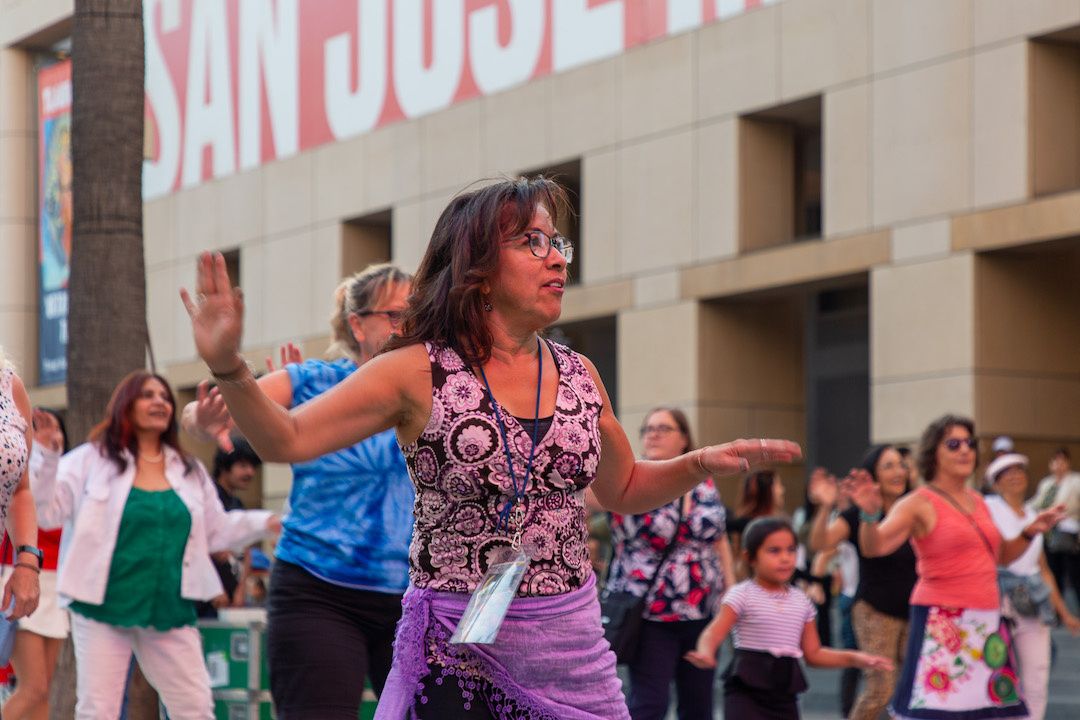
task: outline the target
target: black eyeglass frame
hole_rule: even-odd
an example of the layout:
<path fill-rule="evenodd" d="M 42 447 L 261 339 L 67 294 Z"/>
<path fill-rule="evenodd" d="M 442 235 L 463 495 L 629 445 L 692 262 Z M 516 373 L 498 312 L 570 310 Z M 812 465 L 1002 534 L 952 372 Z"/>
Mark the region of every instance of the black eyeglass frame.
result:
<path fill-rule="evenodd" d="M 403 321 L 405 310 L 363 310 L 352 313 L 359 317 L 365 317 L 373 315 L 383 315 L 392 326 L 397 327 Z"/>
<path fill-rule="evenodd" d="M 539 259 L 546 259 L 550 254 L 552 248 L 556 249 L 562 254 L 568 265 L 573 262 L 574 252 L 574 245 L 569 239 L 558 233 L 550 236 L 542 230 L 536 229 L 530 229 L 516 236 L 507 239 L 511 242 L 526 237 L 529 241 L 529 247 L 532 254 Z"/>

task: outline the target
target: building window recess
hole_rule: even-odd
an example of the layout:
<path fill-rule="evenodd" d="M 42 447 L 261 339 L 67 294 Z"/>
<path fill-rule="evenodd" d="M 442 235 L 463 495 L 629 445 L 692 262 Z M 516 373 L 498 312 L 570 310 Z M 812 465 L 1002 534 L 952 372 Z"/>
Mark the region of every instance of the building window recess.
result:
<path fill-rule="evenodd" d="M 822 173 L 822 106 L 821 95 L 740 117 L 738 125 L 739 227 L 740 252 L 750 252 L 789 243 L 821 238 L 823 224 L 822 209 L 823 178 Z"/>
<path fill-rule="evenodd" d="M 574 160 L 528 171 L 522 174 L 527 177 L 542 175 L 556 181 L 565 189 L 570 204 L 569 213 L 562 214 L 557 225 L 558 232 L 570 239 L 574 246 L 574 258 L 568 272 L 568 284 L 572 285 L 581 283 L 581 271 L 583 267 L 583 238 L 581 237 L 582 185 L 581 159 Z"/>

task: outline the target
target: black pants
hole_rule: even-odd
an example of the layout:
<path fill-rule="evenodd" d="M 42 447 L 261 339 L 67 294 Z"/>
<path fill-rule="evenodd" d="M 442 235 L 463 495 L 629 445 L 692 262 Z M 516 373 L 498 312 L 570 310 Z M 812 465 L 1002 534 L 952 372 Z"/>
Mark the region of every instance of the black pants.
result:
<path fill-rule="evenodd" d="M 661 720 L 666 716 L 670 699 L 670 684 L 674 679 L 678 701 L 678 720 L 713 720 L 713 690 L 715 671 L 699 669 L 682 659 L 684 654 L 695 647 L 698 636 L 707 624 L 707 620 L 677 622 L 656 622 L 647 620 L 642 623 L 639 648 L 635 661 L 629 666 L 631 684 L 629 700 L 629 710 L 633 720 Z"/>
<path fill-rule="evenodd" d="M 1080 554 L 1072 553 L 1051 552 L 1049 549 L 1045 550 L 1047 562 L 1062 595 L 1065 596 L 1068 587 L 1072 587 L 1077 596 L 1077 601 L 1080 602 Z"/>
<path fill-rule="evenodd" d="M 279 720 L 356 720 L 362 700 L 365 676 L 369 676 L 376 693 L 381 693 L 391 666 L 394 631 L 401 614 L 401 596 L 346 588 L 320 580 L 298 566 L 279 560 L 274 565 L 268 597 L 267 647 L 271 689 Z"/>

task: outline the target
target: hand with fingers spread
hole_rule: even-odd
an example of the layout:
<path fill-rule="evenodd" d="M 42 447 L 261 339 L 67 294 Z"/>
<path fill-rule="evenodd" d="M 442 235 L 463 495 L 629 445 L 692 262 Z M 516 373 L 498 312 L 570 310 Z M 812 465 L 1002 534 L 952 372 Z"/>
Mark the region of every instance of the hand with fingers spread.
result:
<path fill-rule="evenodd" d="M 740 439 L 725 444 L 705 447 L 696 451 L 699 465 L 701 469 L 714 477 L 733 476 L 747 471 L 752 467 L 773 464 L 789 463 L 801 457 L 801 450 L 798 444 L 790 441 L 775 439 Z"/>
<path fill-rule="evenodd" d="M 280 369 L 284 369 L 287 364 L 299 364 L 303 362 L 303 354 L 299 347 L 290 341 L 279 348 L 280 356 Z M 265 360 L 268 372 L 275 372 L 278 368 L 275 367 L 272 356 L 268 356 Z"/>
<path fill-rule="evenodd" d="M 230 435 L 235 426 L 224 400 L 217 388 L 210 388 L 209 382 L 204 380 L 197 385 L 194 421 L 196 425 L 208 439 L 213 439 L 219 447 L 226 452 L 232 452 L 234 448 Z"/>
<path fill-rule="evenodd" d="M 240 353 L 244 308 L 242 294 L 238 287 L 233 287 L 229 279 L 224 258 L 221 253 L 202 253 L 198 262 L 196 293 L 193 299 L 185 288 L 180 289 L 181 299 L 191 319 L 196 351 L 215 375 L 226 375 L 238 369 L 243 363 Z"/>
<path fill-rule="evenodd" d="M 810 499 L 813 504 L 829 508 L 835 507 L 841 494 L 836 477 L 825 468 L 819 466 L 811 473 L 809 482 L 808 493 Z"/>
<path fill-rule="evenodd" d="M 1060 504 L 1040 512 L 1032 522 L 1024 528 L 1024 533 L 1028 536 L 1033 537 L 1047 532 L 1068 516 L 1065 504 Z"/>
<path fill-rule="evenodd" d="M 64 436 L 58 420 L 54 414 L 40 408 L 34 408 L 32 412 L 32 418 L 34 442 L 55 452 L 62 452 L 64 443 Z"/>
<path fill-rule="evenodd" d="M 875 515 L 881 512 L 884 504 L 879 484 L 875 482 L 869 473 L 862 469 L 856 469 L 850 473 L 844 482 L 850 494 L 851 500 L 862 512 L 868 515 Z"/>

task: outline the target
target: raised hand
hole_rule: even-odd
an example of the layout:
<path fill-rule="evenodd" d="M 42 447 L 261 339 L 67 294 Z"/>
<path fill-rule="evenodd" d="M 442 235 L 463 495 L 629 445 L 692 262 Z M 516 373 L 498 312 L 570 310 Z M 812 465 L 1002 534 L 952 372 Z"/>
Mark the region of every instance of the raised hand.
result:
<path fill-rule="evenodd" d="M 809 482 L 808 493 L 810 499 L 814 504 L 830 508 L 836 505 L 840 492 L 836 477 L 825 468 L 819 466 L 811 473 Z"/>
<path fill-rule="evenodd" d="M 846 481 L 850 490 L 851 502 L 866 514 L 873 515 L 881 511 L 884 506 L 879 484 L 875 482 L 869 474 L 864 471 L 853 471 Z"/>
<path fill-rule="evenodd" d="M 32 412 L 33 436 L 34 442 L 55 452 L 63 451 L 64 438 L 58 420 L 52 413 L 35 407 Z"/>
<path fill-rule="evenodd" d="M 230 435 L 235 425 L 224 401 L 217 388 L 209 388 L 209 381 L 201 381 L 197 387 L 195 413 L 195 423 L 203 432 L 212 437 L 220 448 L 226 452 L 232 452 L 234 448 Z"/>
<path fill-rule="evenodd" d="M 1060 504 L 1039 513 L 1033 521 L 1024 529 L 1028 534 L 1033 535 L 1041 534 L 1047 532 L 1065 518 L 1067 514 L 1065 504 Z"/>
<path fill-rule="evenodd" d="M 740 439 L 725 444 L 705 447 L 697 451 L 700 464 L 703 469 L 715 477 L 736 475 L 758 466 L 789 463 L 801 457 L 801 450 L 798 444 L 787 440 L 771 439 Z"/>
<path fill-rule="evenodd" d="M 196 350 L 214 374 L 227 374 L 237 369 L 243 361 L 239 355 L 243 325 L 243 300 L 241 290 L 232 286 L 229 279 L 224 258 L 221 253 L 203 253 L 198 260 L 196 292 L 194 300 L 183 287 L 180 291 L 181 299 L 191 319 Z"/>
<path fill-rule="evenodd" d="M 299 364 L 303 362 L 303 357 L 302 352 L 298 346 L 291 342 L 289 342 L 279 347 L 280 357 L 280 368 L 284 368 L 288 364 L 292 363 Z M 265 361 L 268 371 L 272 373 L 276 370 L 272 356 L 268 356 Z"/>

